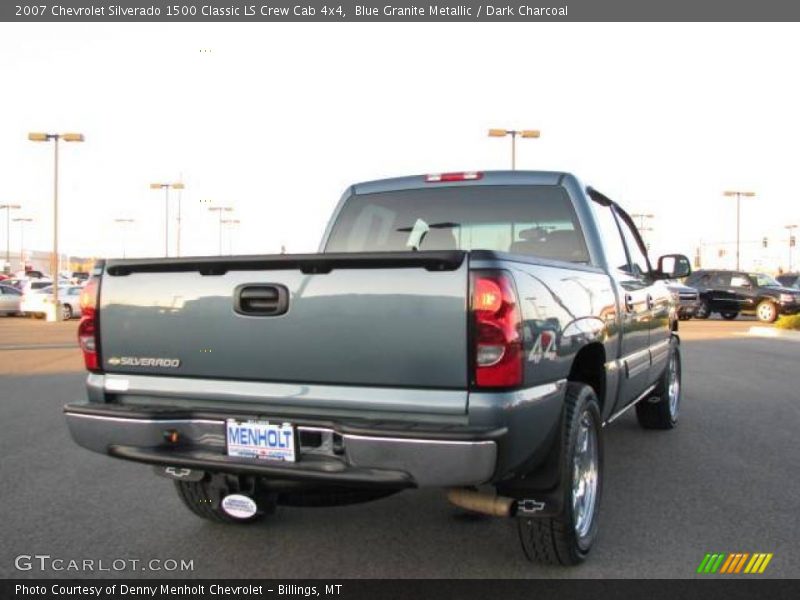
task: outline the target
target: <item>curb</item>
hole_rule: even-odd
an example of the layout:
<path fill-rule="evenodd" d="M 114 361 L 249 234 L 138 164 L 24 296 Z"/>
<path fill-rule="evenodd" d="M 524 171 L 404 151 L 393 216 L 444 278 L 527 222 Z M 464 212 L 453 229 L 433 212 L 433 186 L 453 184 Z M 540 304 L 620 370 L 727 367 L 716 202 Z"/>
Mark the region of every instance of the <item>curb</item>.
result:
<path fill-rule="evenodd" d="M 754 326 L 749 328 L 749 335 L 754 336 L 776 338 L 781 338 L 789 340 L 800 341 L 800 331 L 786 330 L 770 327 Z"/>

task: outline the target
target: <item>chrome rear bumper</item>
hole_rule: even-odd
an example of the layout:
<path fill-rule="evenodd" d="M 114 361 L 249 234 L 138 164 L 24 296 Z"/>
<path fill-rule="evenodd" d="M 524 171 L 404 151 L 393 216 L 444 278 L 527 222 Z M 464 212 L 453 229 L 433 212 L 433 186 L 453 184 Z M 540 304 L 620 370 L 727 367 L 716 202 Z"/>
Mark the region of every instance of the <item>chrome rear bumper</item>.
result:
<path fill-rule="evenodd" d="M 140 417 L 108 415 L 108 408 L 91 415 L 90 404 L 65 406 L 66 421 L 75 442 L 89 450 L 117 457 L 151 464 L 199 469 L 257 474 L 269 478 L 350 484 L 437 487 L 476 485 L 489 481 L 494 474 L 497 462 L 497 443 L 493 440 L 452 440 L 341 433 L 329 428 L 297 426 L 298 437 L 312 432 L 324 439 L 336 437 L 336 443 L 311 447 L 300 445 L 298 461 L 294 463 L 227 457 L 224 418 L 214 419 Z M 170 432 L 178 433 L 174 444 L 168 440 Z"/>

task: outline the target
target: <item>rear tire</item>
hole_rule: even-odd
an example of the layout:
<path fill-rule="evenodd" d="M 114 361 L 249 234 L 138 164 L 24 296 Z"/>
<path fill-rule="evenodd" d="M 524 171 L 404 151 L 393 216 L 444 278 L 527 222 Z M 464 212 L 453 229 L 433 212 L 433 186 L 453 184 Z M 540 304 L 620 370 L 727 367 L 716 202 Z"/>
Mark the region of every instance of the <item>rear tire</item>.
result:
<path fill-rule="evenodd" d="M 656 388 L 651 396 L 640 401 L 636 406 L 636 414 L 640 426 L 646 429 L 658 429 L 665 430 L 675 428 L 678 418 L 682 391 L 681 378 L 681 360 L 679 344 L 673 337 L 670 343 L 670 353 L 666 368 Z"/>
<path fill-rule="evenodd" d="M 722 312 L 720 313 L 723 319 L 728 320 L 734 320 L 738 317 L 738 312 L 730 311 L 725 311 L 727 312 Z"/>
<path fill-rule="evenodd" d="M 71 306 L 68 304 L 62 304 L 61 314 L 62 320 L 67 321 L 73 318 L 73 312 Z"/>
<path fill-rule="evenodd" d="M 224 511 L 221 506 L 222 500 L 229 492 L 223 488 L 211 484 L 213 479 L 207 476 L 203 480 L 195 482 L 189 481 L 174 481 L 179 497 L 187 508 L 197 516 L 217 523 L 246 524 L 254 523 L 264 519 L 268 515 L 274 512 L 275 508 L 274 495 L 267 495 L 255 499 L 259 509 L 251 518 L 236 518 Z"/>
<path fill-rule="evenodd" d="M 598 529 L 597 521 L 602 489 L 603 459 L 602 427 L 599 405 L 596 394 L 589 385 L 569 381 L 566 394 L 561 440 L 561 472 L 570 480 L 563 482 L 564 493 L 562 514 L 553 518 L 518 518 L 518 531 L 523 551 L 529 561 L 546 564 L 575 565 L 585 560 L 595 540 Z"/>
<path fill-rule="evenodd" d="M 756 309 L 756 314 L 759 321 L 771 323 L 775 322 L 778 317 L 778 312 L 776 304 L 769 300 L 762 300 L 758 305 Z"/>

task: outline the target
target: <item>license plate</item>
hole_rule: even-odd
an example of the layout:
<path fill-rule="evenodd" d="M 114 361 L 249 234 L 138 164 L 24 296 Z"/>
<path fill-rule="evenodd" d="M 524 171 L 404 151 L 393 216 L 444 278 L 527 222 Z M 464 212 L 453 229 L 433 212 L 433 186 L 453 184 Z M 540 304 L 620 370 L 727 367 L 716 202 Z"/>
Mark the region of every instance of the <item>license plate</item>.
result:
<path fill-rule="evenodd" d="M 226 423 L 227 456 L 295 462 L 295 433 L 291 424 L 287 423 L 278 424 L 265 421 L 240 421 L 233 419 L 228 419 Z"/>

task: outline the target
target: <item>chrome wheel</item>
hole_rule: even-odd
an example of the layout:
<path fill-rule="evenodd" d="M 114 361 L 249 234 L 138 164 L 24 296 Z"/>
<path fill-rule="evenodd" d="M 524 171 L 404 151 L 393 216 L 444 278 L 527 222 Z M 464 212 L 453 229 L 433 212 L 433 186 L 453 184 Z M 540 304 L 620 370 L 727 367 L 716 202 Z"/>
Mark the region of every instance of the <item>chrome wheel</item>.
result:
<path fill-rule="evenodd" d="M 762 302 L 757 309 L 757 315 L 759 320 L 766 322 L 771 322 L 775 321 L 776 317 L 776 309 L 774 305 L 770 302 Z"/>
<path fill-rule="evenodd" d="M 675 420 L 679 411 L 680 395 L 680 379 L 679 362 L 676 353 L 673 352 L 670 357 L 667 374 L 667 389 L 670 414 L 673 420 Z"/>
<path fill-rule="evenodd" d="M 71 305 L 65 304 L 62 307 L 61 312 L 61 316 L 62 320 L 70 320 L 72 317 L 72 310 L 70 306 Z"/>
<path fill-rule="evenodd" d="M 576 534 L 579 539 L 587 536 L 591 529 L 594 517 L 598 486 L 598 443 L 595 423 L 590 413 L 586 410 L 581 416 L 577 432 L 576 445 L 573 459 L 572 504 Z"/>

